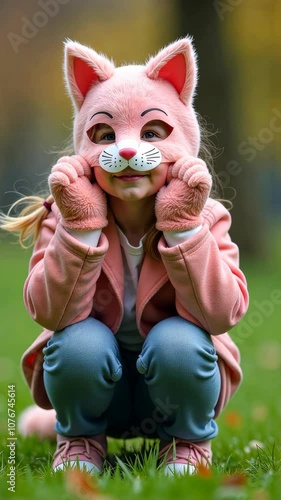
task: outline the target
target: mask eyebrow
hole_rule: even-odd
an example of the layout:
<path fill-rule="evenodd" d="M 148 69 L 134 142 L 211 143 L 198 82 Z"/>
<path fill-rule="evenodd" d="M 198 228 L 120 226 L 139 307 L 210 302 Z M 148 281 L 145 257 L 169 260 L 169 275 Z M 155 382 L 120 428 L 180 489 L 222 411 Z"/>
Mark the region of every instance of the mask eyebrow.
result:
<path fill-rule="evenodd" d="M 108 116 L 108 117 L 112 119 L 113 117 L 111 114 L 105 111 L 100 111 L 95 113 L 91 116 L 90 121 L 95 115 L 100 114 L 104 114 Z"/>
<path fill-rule="evenodd" d="M 161 112 L 165 114 L 167 116 L 168 116 L 167 113 L 163 110 L 159 108 L 150 108 L 146 110 L 141 113 L 141 116 L 143 116 L 149 112 L 156 110 Z"/>

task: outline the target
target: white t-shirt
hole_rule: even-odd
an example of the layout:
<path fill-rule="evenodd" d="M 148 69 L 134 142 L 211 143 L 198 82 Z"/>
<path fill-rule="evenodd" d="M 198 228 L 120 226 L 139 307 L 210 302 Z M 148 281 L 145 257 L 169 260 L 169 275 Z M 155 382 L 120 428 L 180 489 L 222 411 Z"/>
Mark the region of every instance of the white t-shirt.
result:
<path fill-rule="evenodd" d="M 129 350 L 136 351 L 140 351 L 144 339 L 138 331 L 136 320 L 136 297 L 139 275 L 143 259 L 143 244 L 145 236 L 139 241 L 139 246 L 135 247 L 131 245 L 124 234 L 118 226 L 117 228 L 120 241 L 123 260 L 124 272 L 124 315 L 119 329 L 116 335 L 116 337 L 121 346 Z"/>

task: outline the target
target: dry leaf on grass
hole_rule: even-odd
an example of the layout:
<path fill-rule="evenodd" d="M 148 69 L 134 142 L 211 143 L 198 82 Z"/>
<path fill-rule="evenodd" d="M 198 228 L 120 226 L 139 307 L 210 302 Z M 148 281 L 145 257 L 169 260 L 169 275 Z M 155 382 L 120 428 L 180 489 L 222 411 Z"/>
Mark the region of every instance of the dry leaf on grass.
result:
<path fill-rule="evenodd" d="M 107 495 L 103 494 L 100 490 L 95 477 L 91 475 L 87 472 L 82 471 L 77 468 L 73 468 L 66 471 L 66 485 L 69 492 L 77 497 L 78 500 L 113 500 L 113 498 Z"/>

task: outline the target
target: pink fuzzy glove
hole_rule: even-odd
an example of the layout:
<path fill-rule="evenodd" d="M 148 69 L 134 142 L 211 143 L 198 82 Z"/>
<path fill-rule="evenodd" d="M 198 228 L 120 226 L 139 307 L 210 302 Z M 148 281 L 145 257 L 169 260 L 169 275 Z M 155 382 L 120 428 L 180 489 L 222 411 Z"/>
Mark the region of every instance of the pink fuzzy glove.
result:
<path fill-rule="evenodd" d="M 104 228 L 107 224 L 107 209 L 106 198 L 104 193 L 97 183 L 92 184 L 90 180 L 92 174 L 88 162 L 82 157 L 78 155 L 62 157 L 52 169 L 49 179 L 49 186 L 55 200 L 62 216 L 62 223 L 65 228 L 80 230 L 88 230 Z"/>
<path fill-rule="evenodd" d="M 155 210 L 157 221 L 156 226 L 158 230 L 165 231 L 181 231 L 191 229 L 199 226 L 203 221 L 201 214 L 203 208 L 210 193 L 212 182 L 211 176 L 204 161 L 198 158 L 192 157 L 185 157 L 172 164 L 169 168 L 167 177 L 168 185 L 162 187 L 157 195 L 156 200 Z"/>

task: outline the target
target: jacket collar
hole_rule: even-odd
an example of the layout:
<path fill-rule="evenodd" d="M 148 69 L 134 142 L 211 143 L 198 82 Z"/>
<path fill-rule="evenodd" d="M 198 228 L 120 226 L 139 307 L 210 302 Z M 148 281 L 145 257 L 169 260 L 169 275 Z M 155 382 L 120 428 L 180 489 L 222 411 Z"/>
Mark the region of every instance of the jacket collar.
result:
<path fill-rule="evenodd" d="M 106 253 L 103 265 L 103 269 L 113 288 L 117 294 L 123 304 L 124 290 L 124 277 L 123 262 L 120 243 L 116 225 L 112 212 L 108 209 L 108 223 L 107 227 L 103 229 L 103 232 L 107 238 L 109 243 L 108 249 Z"/>

